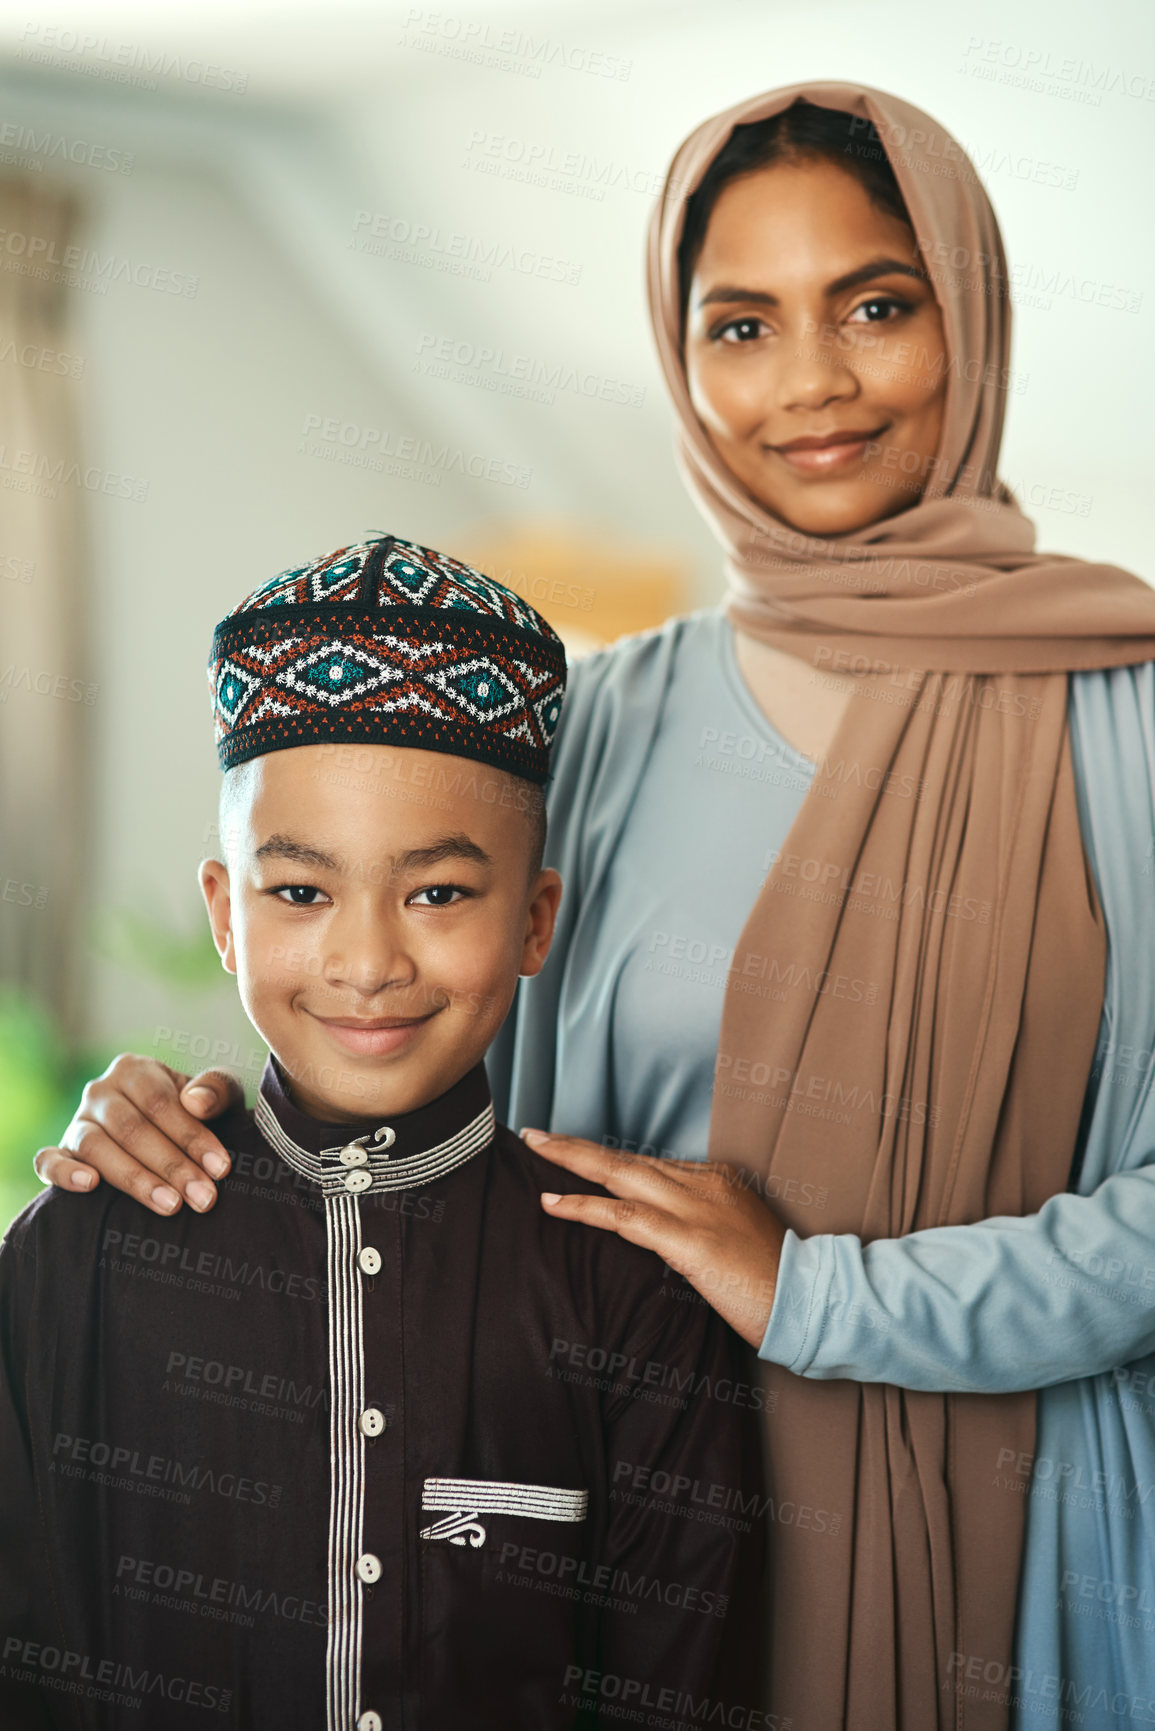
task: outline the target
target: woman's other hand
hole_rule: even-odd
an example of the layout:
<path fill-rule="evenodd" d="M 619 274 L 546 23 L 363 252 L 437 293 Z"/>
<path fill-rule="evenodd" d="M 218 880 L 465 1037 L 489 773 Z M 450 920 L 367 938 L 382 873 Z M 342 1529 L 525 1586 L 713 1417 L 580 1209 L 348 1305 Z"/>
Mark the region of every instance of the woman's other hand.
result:
<path fill-rule="evenodd" d="M 191 1078 L 151 1058 L 121 1054 L 98 1079 L 87 1083 L 79 1106 L 58 1147 L 42 1148 L 35 1157 L 34 1168 L 43 1182 L 72 1190 L 92 1190 L 102 1177 L 159 1215 L 172 1215 L 185 1199 L 198 1212 L 213 1207 L 217 1191 L 210 1178 L 220 1178 L 229 1170 L 229 1153 L 203 1121 L 244 1103 L 242 1084 L 228 1072 L 210 1069 Z"/>
<path fill-rule="evenodd" d="M 725 1165 L 674 1161 L 618 1152 L 589 1141 L 525 1129 L 520 1134 L 542 1157 L 606 1188 L 610 1196 L 544 1193 L 541 1200 L 548 1213 L 612 1231 L 657 1253 L 703 1295 L 733 1329 L 755 1348 L 760 1347 L 770 1315 L 785 1228 L 752 1186 L 749 1176 Z"/>

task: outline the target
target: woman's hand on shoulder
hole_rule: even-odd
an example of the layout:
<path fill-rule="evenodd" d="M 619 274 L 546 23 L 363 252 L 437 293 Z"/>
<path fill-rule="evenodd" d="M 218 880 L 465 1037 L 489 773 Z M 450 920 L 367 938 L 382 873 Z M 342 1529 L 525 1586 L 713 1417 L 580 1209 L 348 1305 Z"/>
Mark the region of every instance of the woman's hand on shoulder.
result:
<path fill-rule="evenodd" d="M 590 1141 L 525 1129 L 521 1136 L 546 1159 L 604 1187 L 610 1195 L 543 1193 L 542 1202 L 548 1213 L 611 1231 L 656 1253 L 687 1280 L 749 1344 L 760 1347 L 770 1316 L 785 1228 L 753 1186 L 750 1176 L 726 1165 L 653 1158 L 608 1149 Z"/>
<path fill-rule="evenodd" d="M 151 1058 L 121 1054 L 99 1078 L 87 1083 L 77 1110 L 58 1147 L 42 1148 L 35 1157 L 34 1168 L 43 1182 L 71 1190 L 92 1190 L 101 1178 L 135 1198 L 157 1215 L 172 1215 L 184 1199 L 200 1213 L 214 1206 L 217 1191 L 210 1179 L 223 1177 L 231 1164 L 226 1150 L 204 1121 L 245 1102 L 241 1085 L 229 1072 L 210 1069 L 191 1078 Z"/>

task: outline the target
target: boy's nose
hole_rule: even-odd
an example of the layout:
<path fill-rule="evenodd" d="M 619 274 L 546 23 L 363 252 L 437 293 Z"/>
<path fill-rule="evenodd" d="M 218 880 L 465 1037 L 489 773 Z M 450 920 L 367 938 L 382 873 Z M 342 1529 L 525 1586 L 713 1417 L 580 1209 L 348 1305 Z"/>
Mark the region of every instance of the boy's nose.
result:
<path fill-rule="evenodd" d="M 415 976 L 411 968 L 383 968 L 375 966 L 368 960 L 353 960 L 326 972 L 326 983 L 344 990 L 352 990 L 365 997 L 374 997 L 390 990 L 411 985 Z"/>
<path fill-rule="evenodd" d="M 412 986 L 417 976 L 416 964 L 397 934 L 388 925 L 378 921 L 366 922 L 357 921 L 344 924 L 330 933 L 333 943 L 324 958 L 324 980 L 330 985 L 368 997 L 397 988 Z"/>
<path fill-rule="evenodd" d="M 364 997 L 373 997 L 393 989 L 411 986 L 416 978 L 416 970 L 410 960 L 398 954 L 378 957 L 360 952 L 346 956 L 329 957 L 324 972 L 325 983 L 344 991 L 351 990 Z"/>

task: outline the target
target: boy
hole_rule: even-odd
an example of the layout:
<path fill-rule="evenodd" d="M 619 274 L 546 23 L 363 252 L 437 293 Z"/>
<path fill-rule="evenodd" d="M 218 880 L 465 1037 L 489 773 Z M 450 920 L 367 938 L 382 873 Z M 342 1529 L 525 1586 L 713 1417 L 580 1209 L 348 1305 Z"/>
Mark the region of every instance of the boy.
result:
<path fill-rule="evenodd" d="M 544 964 L 562 886 L 542 865 L 542 792 L 566 677 L 561 643 L 534 610 L 478 572 L 427 549 L 384 536 L 283 574 L 245 600 L 217 629 L 210 668 L 222 769 L 222 857 L 200 867 L 215 944 L 271 1054 L 255 1109 L 217 1121 L 236 1174 L 211 1215 L 154 1222 L 119 1193 L 42 1195 L 13 1225 L 0 1258 L 3 1341 L 0 1452 L 0 1725 L 164 1728 L 209 1725 L 369 1731 L 572 1726 L 644 1701 L 683 1721 L 741 1693 L 755 1646 L 747 1523 L 713 1513 L 758 1490 L 731 1339 L 707 1306 L 672 1302 L 657 1259 L 617 1238 L 548 1217 L 539 1202 L 555 1171 L 494 1120 L 482 1060 L 517 984 Z"/>

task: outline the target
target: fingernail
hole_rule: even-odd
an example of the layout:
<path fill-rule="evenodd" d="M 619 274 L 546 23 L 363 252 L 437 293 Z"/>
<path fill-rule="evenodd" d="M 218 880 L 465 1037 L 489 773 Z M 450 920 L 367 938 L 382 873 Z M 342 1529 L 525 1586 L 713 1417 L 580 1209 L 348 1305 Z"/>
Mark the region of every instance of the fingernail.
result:
<path fill-rule="evenodd" d="M 217 1178 L 223 1177 L 228 1169 L 229 1162 L 225 1155 L 214 1152 L 209 1152 L 204 1156 L 202 1164 L 212 1177 Z"/>
<path fill-rule="evenodd" d="M 542 1194 L 542 1201 L 547 1206 L 552 1206 L 557 1204 L 562 1199 L 560 1194 L 547 1192 Z"/>
<path fill-rule="evenodd" d="M 201 1180 L 194 1180 L 186 1186 L 186 1196 L 189 1201 L 198 1211 L 202 1211 L 212 1206 L 214 1199 L 214 1191 L 209 1184 Z"/>
<path fill-rule="evenodd" d="M 199 1085 L 187 1088 L 182 1097 L 183 1103 L 197 1111 L 211 1110 L 216 1104 L 216 1099 L 212 1090 L 204 1086 Z"/>
<path fill-rule="evenodd" d="M 180 1205 L 180 1197 L 174 1190 L 167 1186 L 162 1185 L 155 1188 L 151 1194 L 151 1199 L 156 1206 L 165 1212 L 170 1212 Z"/>
<path fill-rule="evenodd" d="M 533 1145 L 535 1145 L 547 1139 L 547 1133 L 541 1131 L 536 1129 L 523 1129 L 520 1133 L 522 1139 Z"/>
<path fill-rule="evenodd" d="M 82 1190 L 87 1190 L 92 1187 L 94 1180 L 94 1174 L 89 1171 L 75 1170 L 71 1177 L 71 1183 L 73 1187 Z"/>

